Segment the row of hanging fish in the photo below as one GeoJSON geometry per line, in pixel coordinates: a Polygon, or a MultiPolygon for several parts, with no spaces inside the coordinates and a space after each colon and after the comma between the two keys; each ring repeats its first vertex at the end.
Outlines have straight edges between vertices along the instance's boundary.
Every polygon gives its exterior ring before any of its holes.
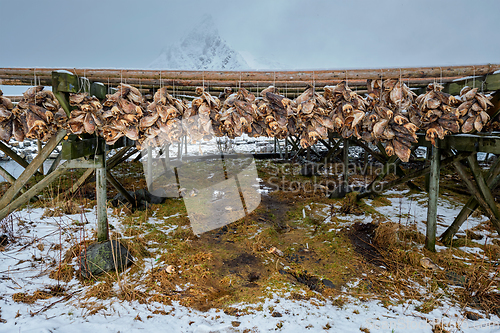
{"type": "Polygon", "coordinates": [[[14,106],[13,103],[0,92],[0,139],[6,142],[8,142],[12,136],[17,141],[22,141],[26,138],[46,141],[56,132],[58,128],[64,126],[67,121],[67,116],[52,92],[45,90],[43,86],[37,86],[28,89],[23,95],[22,100],[14,106]]]}
{"type": "Polygon", "coordinates": [[[346,138],[354,137],[372,143],[382,142],[388,156],[396,155],[403,161],[409,161],[412,144],[417,142],[417,130],[425,131],[426,139],[435,145],[438,138],[442,140],[447,133],[481,131],[489,121],[488,108],[492,106],[490,99],[475,88],[465,87],[458,97],[442,92],[443,86],[429,83],[425,93],[418,96],[399,79],[367,80],[368,93],[364,97],[351,90],[345,82],[332,86],[325,86],[322,95],[311,86],[293,100],[281,95],[273,85],[265,89],[257,97],[242,87],[237,92],[228,87],[216,98],[199,86],[196,90],[197,97],[190,103],[171,96],[165,87],[158,89],[151,100],[147,101],[138,89],[126,84],[119,85],[117,91],[102,102],[86,93],[70,94],[69,102],[73,109],[68,120],[53,93],[39,86],[28,89],[23,95],[23,99],[16,105],[0,94],[0,139],[7,142],[12,136],[20,142],[26,137],[46,141],[60,127],[66,128],[75,134],[90,133],[102,136],[109,145],[124,136],[137,142],[139,146],[145,144],[161,145],[179,141],[184,135],[193,143],[209,139],[214,136],[226,136],[233,138],[246,134],[253,137],[274,137],[282,139],[288,136],[300,137],[300,145],[304,148],[314,145],[320,140],[327,139],[329,132],[335,132],[346,138]]]}

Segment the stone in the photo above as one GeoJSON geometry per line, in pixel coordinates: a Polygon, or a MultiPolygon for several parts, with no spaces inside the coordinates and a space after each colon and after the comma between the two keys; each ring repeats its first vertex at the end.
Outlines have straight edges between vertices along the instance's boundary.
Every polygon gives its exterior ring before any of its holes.
{"type": "Polygon", "coordinates": [[[126,248],[117,241],[113,240],[114,241],[107,241],[100,243],[94,243],[87,247],[87,249],[82,251],[79,259],[80,261],[81,273],[84,278],[90,278],[105,272],[114,271],[116,270],[120,272],[132,264],[133,258],[126,248]]]}
{"type": "Polygon", "coordinates": [[[280,312],[276,311],[275,310],[272,314],[272,317],[282,317],[282,314],[280,312]]]}
{"type": "MultiPolygon", "coordinates": [[[[165,202],[166,198],[155,196],[145,189],[141,189],[134,192],[132,190],[127,192],[135,199],[135,203],[134,208],[141,209],[145,209],[148,204],[161,204],[165,202]]],[[[117,207],[126,203],[128,203],[124,196],[119,192],[111,201],[112,206],[117,207]]]]}
{"type": "Polygon", "coordinates": [[[483,316],[477,313],[469,311],[466,311],[465,314],[466,318],[470,320],[476,321],[483,318],[483,316]]]}
{"type": "Polygon", "coordinates": [[[332,288],[332,289],[336,287],[334,283],[331,281],[327,279],[323,279],[322,281],[323,285],[327,288],[332,288]]]}

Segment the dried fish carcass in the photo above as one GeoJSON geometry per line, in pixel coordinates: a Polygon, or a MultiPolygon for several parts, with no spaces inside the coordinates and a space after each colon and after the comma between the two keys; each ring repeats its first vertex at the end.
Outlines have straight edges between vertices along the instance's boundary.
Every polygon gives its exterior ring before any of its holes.
{"type": "Polygon", "coordinates": [[[263,118],[266,125],[265,129],[267,136],[281,139],[285,139],[289,134],[293,135],[295,134],[296,112],[296,106],[298,105],[291,100],[277,93],[277,91],[274,92],[270,90],[265,92],[263,96],[267,109],[267,115],[263,118]],[[291,133],[288,132],[290,128],[291,133]]]}
{"type": "Polygon", "coordinates": [[[103,120],[101,117],[103,107],[99,100],[95,97],[91,97],[85,92],[81,93],[70,94],[69,99],[69,104],[74,107],[70,114],[70,118],[68,122],[68,127],[73,134],[80,134],[84,133],[93,134],[99,134],[103,125],[103,120]]]}
{"type": "Polygon", "coordinates": [[[104,122],[102,131],[102,135],[108,144],[113,144],[123,135],[132,140],[139,141],[143,138],[139,134],[139,119],[144,115],[145,103],[141,93],[138,89],[127,84],[122,84],[118,85],[118,90],[113,94],[107,95],[106,99],[103,103],[103,118],[104,122]]]}
{"type": "Polygon", "coordinates": [[[60,107],[59,103],[52,92],[44,90],[44,86],[37,86],[29,88],[23,95],[23,98],[12,111],[14,116],[12,122],[13,133],[16,140],[21,141],[25,138],[38,139],[42,141],[47,141],[59,128],[63,126],[64,120],[60,116],[60,107]],[[57,114],[57,118],[54,116],[57,114]]]}
{"type": "Polygon", "coordinates": [[[9,98],[5,97],[0,89],[0,139],[5,142],[8,143],[13,133],[13,117],[14,119],[13,110],[13,104],[9,98]]]}
{"type": "Polygon", "coordinates": [[[473,88],[466,86],[461,90],[460,95],[461,103],[457,108],[457,112],[460,119],[461,129],[462,133],[469,133],[475,130],[479,132],[482,131],[483,127],[489,122],[490,116],[487,112],[488,109],[494,105],[490,102],[491,97],[486,96],[478,91],[478,88],[473,88]]]}
{"type": "Polygon", "coordinates": [[[427,86],[426,93],[418,96],[415,101],[417,105],[418,111],[422,116],[420,120],[421,129],[425,130],[426,134],[426,140],[430,141],[433,145],[436,145],[436,139],[443,139],[446,134],[451,133],[457,133],[460,129],[457,105],[460,103],[458,99],[451,95],[442,91],[443,87],[444,86],[434,83],[427,86]]]}
{"type": "Polygon", "coordinates": [[[366,100],[348,87],[345,81],[343,81],[334,87],[326,86],[324,95],[332,103],[332,111],[330,115],[335,130],[341,134],[343,138],[348,138],[353,135],[361,139],[363,118],[364,119],[368,104],[366,100]]]}
{"type": "Polygon", "coordinates": [[[328,136],[328,131],[334,129],[334,123],[331,118],[332,110],[332,102],[317,92],[313,86],[308,86],[306,90],[294,100],[292,101],[291,110],[295,116],[296,121],[295,130],[300,137],[300,143],[303,148],[306,148],[315,144],[320,139],[326,139],[328,136]]]}

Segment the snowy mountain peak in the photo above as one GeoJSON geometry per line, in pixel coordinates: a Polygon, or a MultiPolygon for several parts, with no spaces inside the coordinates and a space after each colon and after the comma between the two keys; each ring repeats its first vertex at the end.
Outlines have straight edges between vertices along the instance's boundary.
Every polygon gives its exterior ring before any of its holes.
{"type": "Polygon", "coordinates": [[[220,36],[217,28],[213,19],[210,15],[205,15],[199,22],[199,24],[189,32],[185,38],[177,43],[163,50],[159,57],[152,62],[149,67],[153,69],[173,69],[196,70],[245,70],[250,68],[242,56],[236,51],[231,48],[220,36]]]}

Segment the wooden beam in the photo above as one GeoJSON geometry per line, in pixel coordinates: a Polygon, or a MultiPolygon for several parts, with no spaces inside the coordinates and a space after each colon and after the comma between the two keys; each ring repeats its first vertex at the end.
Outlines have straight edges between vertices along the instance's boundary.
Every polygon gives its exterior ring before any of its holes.
{"type": "Polygon", "coordinates": [[[15,210],[20,207],[27,202],[47,186],[51,184],[55,180],[59,178],[67,170],[63,167],[60,167],[55,171],[49,175],[48,175],[43,179],[28,190],[23,194],[11,202],[0,210],[0,221],[6,217],[15,210]]]}
{"type": "Polygon", "coordinates": [[[11,158],[20,165],[24,168],[26,168],[29,164],[26,160],[15,153],[11,148],[7,146],[1,141],[0,142],[0,150],[2,150],[5,154],[11,158]]]}
{"type": "Polygon", "coordinates": [[[59,164],[62,158],[62,151],[58,153],[57,157],[56,157],[51,165],[51,166],[47,172],[47,174],[49,174],[55,170],[59,164]]]}
{"type": "Polygon", "coordinates": [[[490,208],[495,217],[491,219],[491,221],[496,230],[500,233],[500,225],[499,221],[500,219],[500,215],[496,203],[490,190],[486,182],[483,177],[482,170],[479,165],[477,159],[477,154],[474,154],[468,157],[468,162],[481,194],[486,202],[490,208]]]}
{"type": "Polygon", "coordinates": [[[93,81],[107,82],[108,77],[111,80],[136,79],[161,79],[167,84],[169,80],[194,80],[204,78],[206,82],[214,80],[230,81],[234,84],[247,81],[263,82],[284,81],[299,81],[311,83],[315,81],[349,80],[349,84],[355,80],[398,78],[438,78],[459,77],[490,74],[500,69],[500,64],[487,64],[483,65],[428,67],[398,68],[390,68],[335,70],[295,71],[236,71],[156,70],[132,70],[110,69],[86,69],[64,68],[0,68],[0,79],[19,78],[26,78],[32,81],[34,74],[42,80],[46,77],[50,77],[53,71],[66,71],[93,81]]]}
{"type": "MultiPolygon", "coordinates": [[[[475,210],[478,206],[478,202],[474,197],[470,197],[453,222],[443,233],[440,237],[440,239],[445,245],[450,245],[453,237],[459,229],[460,227],[475,210]]],[[[500,158],[498,158],[491,167],[488,173],[486,182],[488,186],[491,190],[495,189],[500,182],[500,158]]]]}
{"type": "Polygon", "coordinates": [[[61,128],[57,133],[53,135],[42,150],[25,169],[16,181],[5,193],[0,200],[0,208],[6,207],[26,184],[29,180],[35,173],[40,166],[48,157],[54,149],[65,136],[67,131],[61,128]]]}
{"type": "Polygon", "coordinates": [[[130,203],[132,207],[136,207],[138,204],[136,201],[128,192],[116,179],[110,172],[111,171],[107,170],[106,173],[107,180],[112,184],[119,193],[123,195],[126,200],[130,203]]]}
{"type": "Polygon", "coordinates": [[[476,187],[468,177],[468,175],[464,167],[459,161],[455,161],[457,162],[453,163],[456,170],[462,180],[465,184],[468,189],[473,195],[473,196],[478,203],[485,211],[490,219],[495,220],[498,224],[498,219],[495,214],[490,207],[483,197],[480,190],[476,187]]]}
{"type": "Polygon", "coordinates": [[[441,158],[440,149],[437,147],[432,147],[432,155],[430,169],[429,197],[427,216],[426,236],[425,243],[425,248],[430,251],[435,252],[436,233],[437,217],[437,204],[439,193],[439,186],[440,166],[441,158]]]}
{"type": "MultiPolygon", "coordinates": [[[[427,167],[407,173],[404,177],[399,178],[393,181],[385,183],[386,184],[381,184],[379,188],[373,188],[369,190],[359,193],[357,197],[359,199],[370,196],[370,195],[379,194],[395,186],[408,182],[408,181],[425,175],[429,173],[431,168],[428,165],[427,167]]],[[[441,163],[441,167],[446,166],[458,160],[462,160],[471,154],[466,152],[464,153],[460,153],[454,156],[444,159],[441,163]]]]}

